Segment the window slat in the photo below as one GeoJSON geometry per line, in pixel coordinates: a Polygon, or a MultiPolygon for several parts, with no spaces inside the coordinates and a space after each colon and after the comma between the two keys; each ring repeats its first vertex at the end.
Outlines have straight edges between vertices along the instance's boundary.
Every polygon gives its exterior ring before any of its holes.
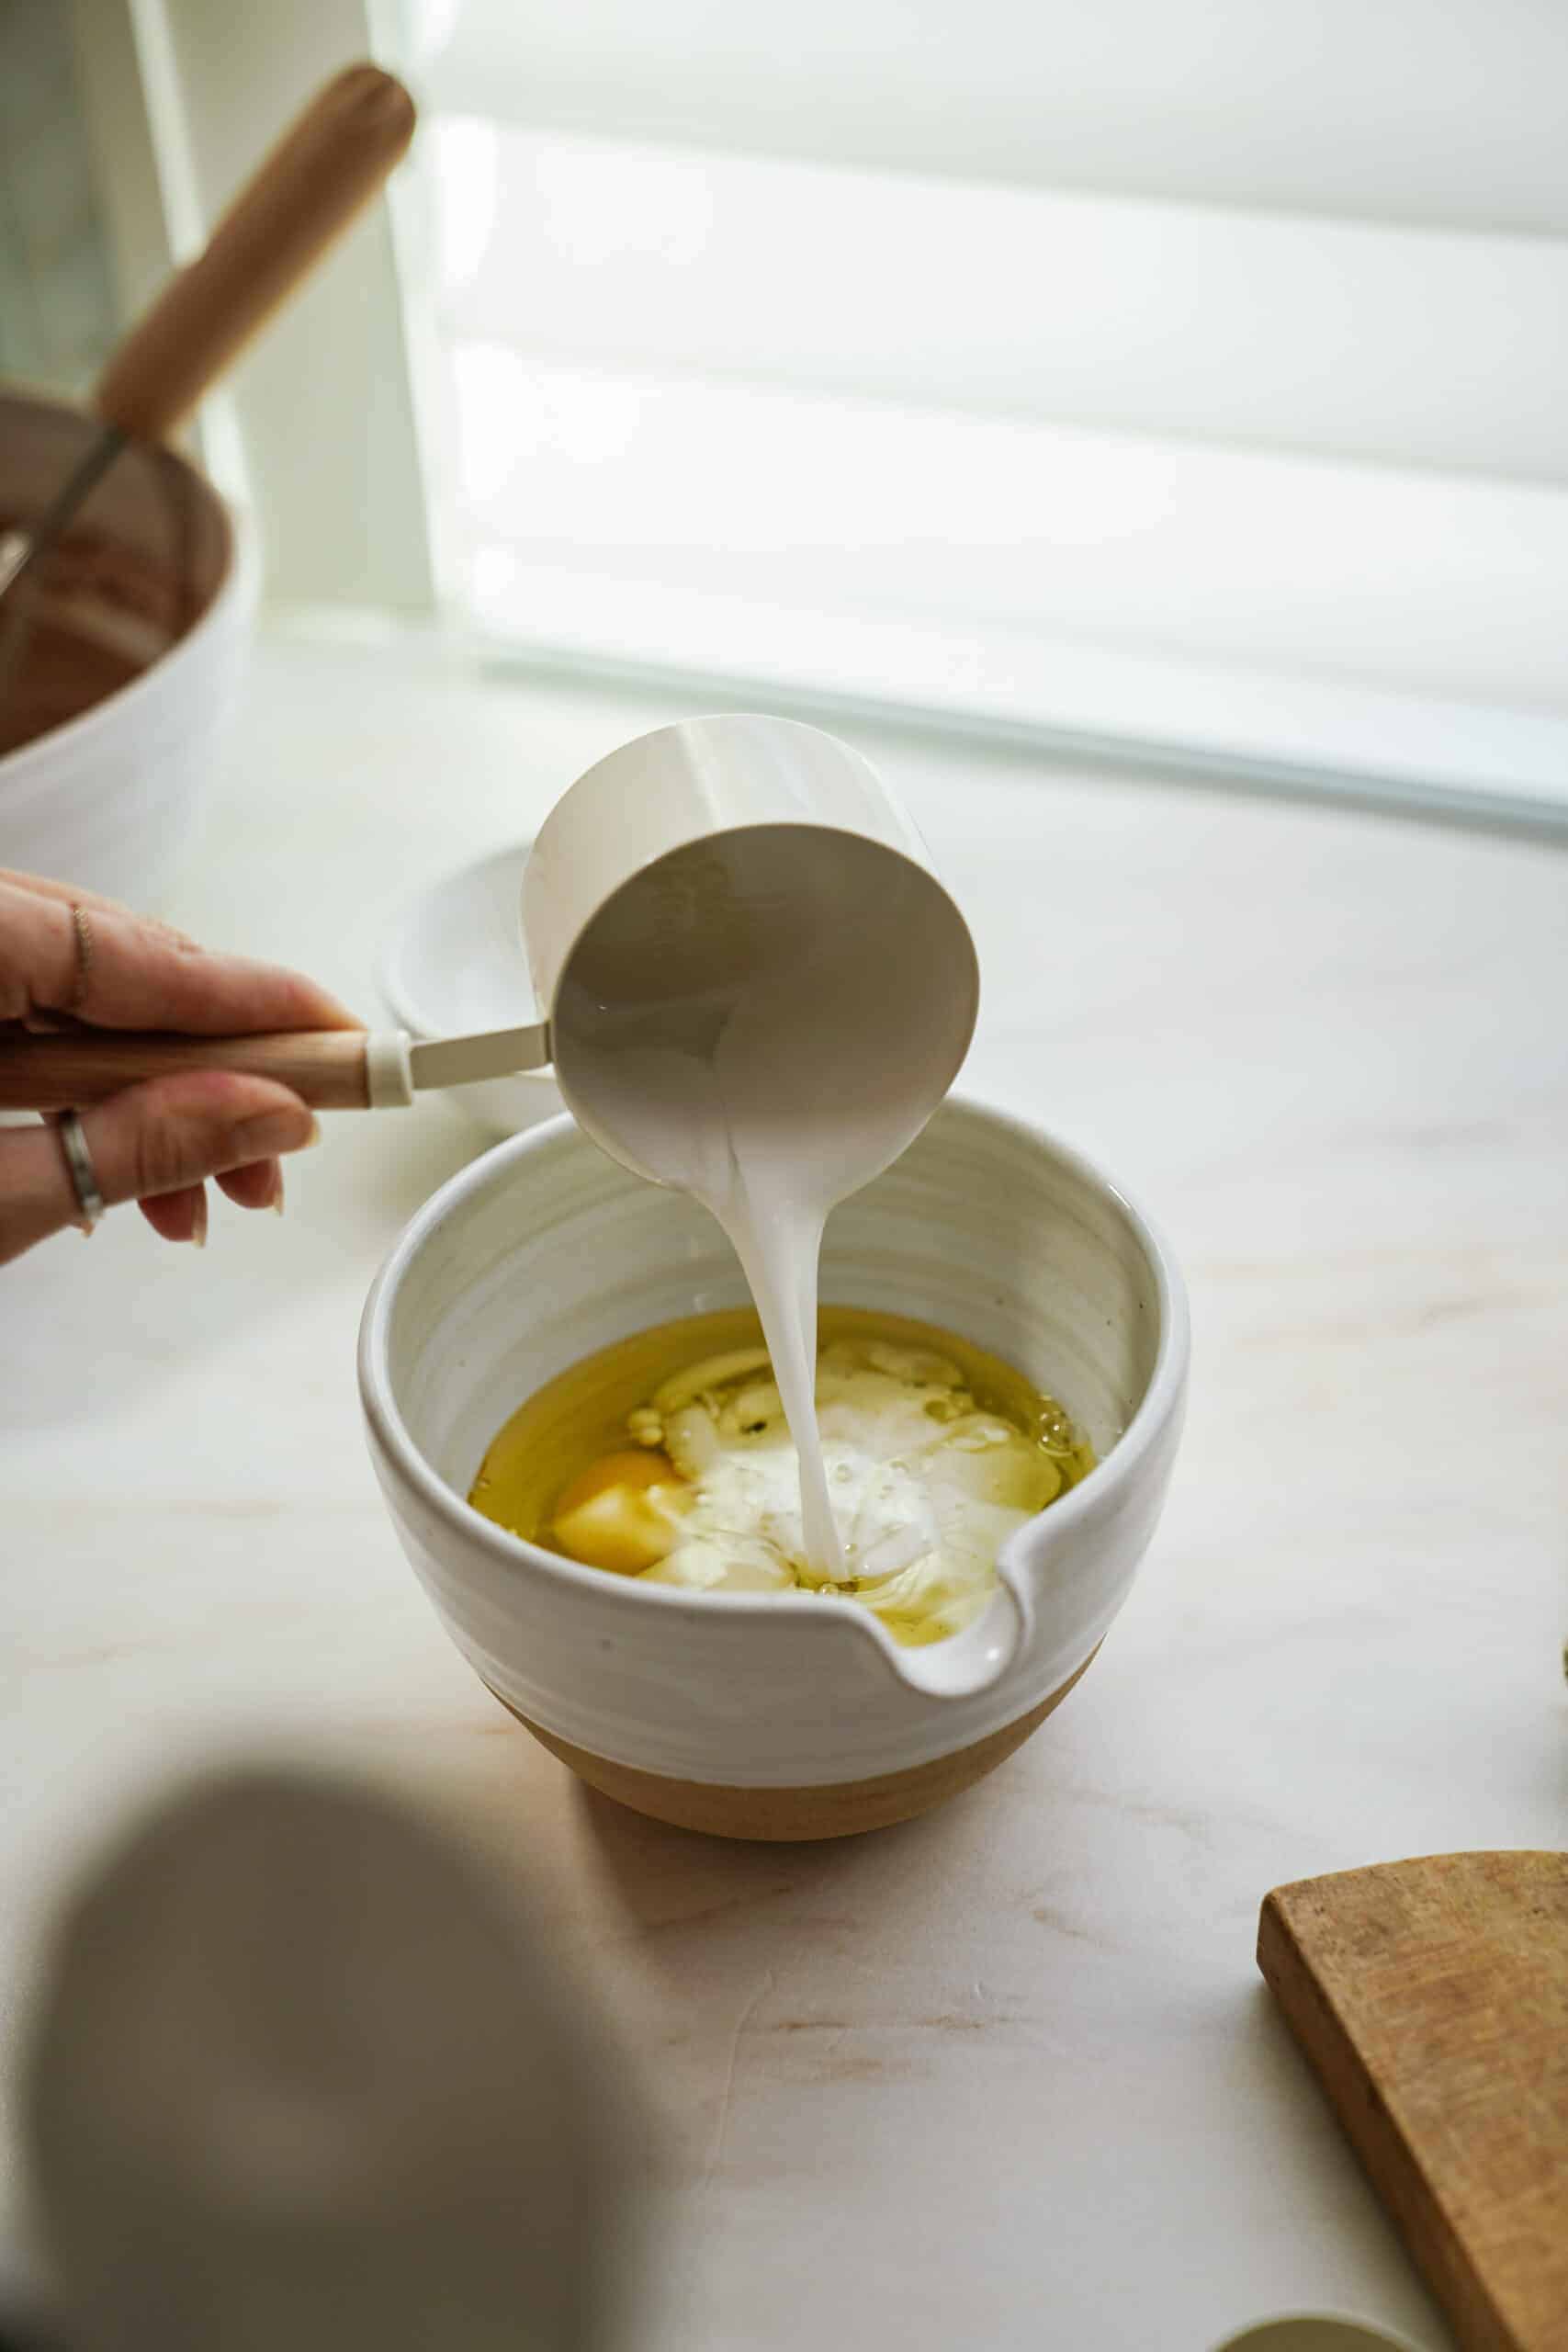
{"type": "Polygon", "coordinates": [[[493,346],[464,346],[453,355],[456,479],[446,516],[465,590],[514,560],[603,580],[608,611],[626,582],[697,594],[764,616],[773,605],[832,620],[930,624],[965,642],[1010,632],[1061,629],[1160,653],[1269,667],[1374,685],[1568,713],[1568,492],[1187,446],[747,388],[603,375],[541,363],[493,346]]]}
{"type": "Polygon", "coordinates": [[[423,0],[412,13],[423,28],[420,71],[435,107],[623,139],[1220,204],[1518,232],[1568,232],[1562,93],[1568,85],[1568,10],[1550,0],[423,0]]]}
{"type": "Polygon", "coordinates": [[[454,339],[502,343],[562,362],[897,399],[958,408],[1568,484],[1568,243],[1317,221],[677,153],[502,129],[471,120],[436,122],[431,155],[442,221],[440,310],[454,339]]]}

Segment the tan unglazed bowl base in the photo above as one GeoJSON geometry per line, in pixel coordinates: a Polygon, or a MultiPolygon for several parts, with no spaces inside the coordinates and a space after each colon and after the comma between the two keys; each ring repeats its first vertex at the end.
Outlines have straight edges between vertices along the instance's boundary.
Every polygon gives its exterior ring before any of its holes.
{"type": "Polygon", "coordinates": [[[669,1778],[610,1761],[559,1738],[501,1701],[526,1729],[590,1786],[630,1809],[689,1830],[738,1839],[777,1842],[825,1839],[861,1834],[911,1818],[965,1791],[1006,1760],[1064,1700],[1093,1662],[1094,1652],[1081,1668],[1030,1712],[980,1740],[931,1762],[865,1780],[818,1785],[752,1788],[669,1778]]]}

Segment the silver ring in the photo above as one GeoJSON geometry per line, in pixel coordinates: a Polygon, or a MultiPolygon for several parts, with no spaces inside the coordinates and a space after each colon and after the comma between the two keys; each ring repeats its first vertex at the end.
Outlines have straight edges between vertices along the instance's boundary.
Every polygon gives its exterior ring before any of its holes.
{"type": "Polygon", "coordinates": [[[90,1235],[106,1212],[107,1204],[100,1190],[81,1118],[73,1109],[62,1114],[56,1125],[81,1216],[75,1221],[83,1233],[90,1235]]]}

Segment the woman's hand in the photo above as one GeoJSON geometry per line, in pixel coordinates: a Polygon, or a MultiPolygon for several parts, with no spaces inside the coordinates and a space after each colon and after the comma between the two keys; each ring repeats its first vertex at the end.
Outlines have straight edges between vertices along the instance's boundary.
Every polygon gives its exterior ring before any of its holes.
{"type": "MultiPolygon", "coordinates": [[[[0,1042],[9,1029],[47,1030],[64,1019],[107,1030],[157,1030],[211,1035],[359,1025],[334,1000],[304,978],[283,969],[203,951],[182,934],[84,890],[0,869],[0,1042]],[[84,909],[87,923],[80,928],[73,907],[84,909]]],[[[282,1208],[281,1156],[317,1140],[311,1112],[291,1091],[273,1080],[214,1070],[170,1075],[128,1088],[81,1115],[101,1195],[109,1204],[136,1199],[153,1229],[169,1241],[206,1241],[205,1179],[214,1175],[228,1196],[244,1208],[282,1208]]],[[[0,1130],[0,1264],[81,1218],[78,1202],[59,1134],[47,1126],[0,1130]]]]}

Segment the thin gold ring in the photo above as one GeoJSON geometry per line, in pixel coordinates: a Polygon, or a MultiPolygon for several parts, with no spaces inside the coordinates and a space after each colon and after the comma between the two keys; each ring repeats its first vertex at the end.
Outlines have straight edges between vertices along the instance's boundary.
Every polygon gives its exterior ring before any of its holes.
{"type": "Polygon", "coordinates": [[[95,953],[95,944],[87,910],[79,902],[71,902],[71,913],[75,947],[76,973],[74,983],[64,1009],[72,1012],[78,1011],[85,1002],[88,991],[95,953]]]}

